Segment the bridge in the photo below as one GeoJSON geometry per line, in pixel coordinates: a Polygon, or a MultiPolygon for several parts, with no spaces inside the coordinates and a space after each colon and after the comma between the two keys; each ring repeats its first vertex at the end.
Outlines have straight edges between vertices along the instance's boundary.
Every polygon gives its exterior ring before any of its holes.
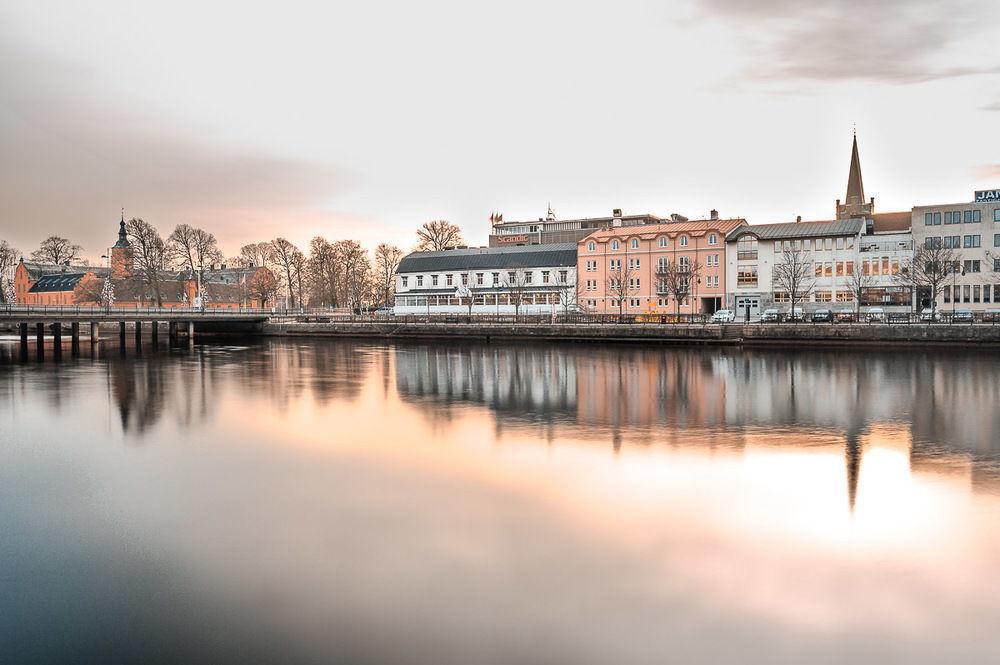
{"type": "Polygon", "coordinates": [[[239,309],[227,310],[222,309],[148,308],[129,308],[74,306],[45,306],[1,305],[0,310],[0,323],[17,330],[23,350],[27,348],[29,333],[32,328],[39,350],[43,345],[47,330],[51,336],[57,353],[62,341],[65,324],[74,348],[79,346],[81,335],[81,325],[89,325],[89,342],[95,344],[100,341],[100,324],[118,324],[119,341],[124,344],[127,337],[127,326],[131,325],[136,343],[141,343],[144,329],[148,329],[153,343],[157,343],[161,324],[166,322],[170,341],[178,341],[183,335],[192,342],[196,331],[241,333],[260,332],[264,323],[273,312],[269,310],[239,309]]]}

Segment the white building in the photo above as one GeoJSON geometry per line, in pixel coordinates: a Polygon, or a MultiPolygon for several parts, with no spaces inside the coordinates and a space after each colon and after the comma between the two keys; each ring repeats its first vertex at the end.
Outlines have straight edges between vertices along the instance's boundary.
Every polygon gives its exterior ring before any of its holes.
{"type": "MultiPolygon", "coordinates": [[[[955,251],[959,263],[952,277],[942,288],[938,298],[937,308],[946,311],[956,308],[971,309],[975,311],[1000,310],[1000,189],[976,193],[977,202],[946,204],[914,207],[912,211],[912,228],[914,245],[918,247],[933,243],[955,251]]],[[[930,294],[926,291],[917,295],[923,307],[930,307],[930,294]]]]}
{"type": "Polygon", "coordinates": [[[414,252],[403,258],[397,271],[394,314],[468,314],[485,314],[543,314],[558,313],[575,308],[577,295],[576,274],[577,246],[574,242],[558,244],[453,249],[435,252],[414,252]]]}

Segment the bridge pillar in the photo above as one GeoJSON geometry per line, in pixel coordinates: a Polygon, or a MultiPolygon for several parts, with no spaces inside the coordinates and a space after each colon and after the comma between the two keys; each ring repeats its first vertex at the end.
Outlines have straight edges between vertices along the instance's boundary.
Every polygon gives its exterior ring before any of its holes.
{"type": "Polygon", "coordinates": [[[20,341],[21,345],[26,347],[28,343],[28,323],[22,321],[19,325],[20,341]]]}
{"type": "Polygon", "coordinates": [[[158,321],[154,320],[151,323],[151,341],[154,346],[156,346],[158,342],[158,321]]]}
{"type": "Polygon", "coordinates": [[[125,346],[126,340],[126,325],[125,321],[119,321],[119,342],[123,350],[125,346]]]}
{"type": "Polygon", "coordinates": [[[80,353],[80,322],[71,322],[71,352],[74,357],[78,357],[80,353]]]}
{"type": "Polygon", "coordinates": [[[53,346],[54,356],[58,358],[61,356],[62,334],[62,327],[60,322],[55,322],[51,324],[53,340],[53,346]]]}
{"type": "Polygon", "coordinates": [[[36,325],[36,353],[39,360],[43,359],[44,355],[44,323],[38,322],[36,325]]]}
{"type": "Polygon", "coordinates": [[[193,344],[194,340],[194,321],[187,321],[187,340],[189,345],[193,344]]]}
{"type": "Polygon", "coordinates": [[[90,322],[90,340],[91,344],[95,344],[99,342],[100,336],[100,327],[98,322],[90,322]]]}
{"type": "Polygon", "coordinates": [[[178,330],[178,325],[176,321],[168,321],[168,339],[170,343],[176,343],[179,335],[178,330]]]}
{"type": "Polygon", "coordinates": [[[136,321],[134,331],[135,343],[137,347],[141,347],[142,335],[142,321],[136,321]]]}

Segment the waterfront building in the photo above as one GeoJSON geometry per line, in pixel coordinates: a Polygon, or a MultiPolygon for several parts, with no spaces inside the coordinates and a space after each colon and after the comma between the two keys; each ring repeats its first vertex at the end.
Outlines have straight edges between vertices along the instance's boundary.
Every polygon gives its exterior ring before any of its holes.
{"type": "Polygon", "coordinates": [[[439,314],[444,313],[499,314],[547,314],[574,310],[577,306],[576,290],[576,245],[572,243],[522,246],[464,248],[430,252],[413,252],[402,259],[396,276],[395,314],[439,314]]]}
{"type": "Polygon", "coordinates": [[[15,272],[15,297],[18,304],[38,306],[94,306],[106,303],[105,283],[110,279],[114,308],[160,307],[171,308],[200,307],[204,309],[225,309],[256,308],[265,306],[254,283],[275,280],[268,268],[252,266],[231,268],[225,265],[208,267],[197,275],[188,270],[176,271],[168,270],[158,271],[156,280],[142,279],[136,275],[133,251],[126,235],[124,218],[121,218],[117,243],[111,248],[108,268],[76,265],[54,265],[20,261],[15,272]]]}
{"type": "MultiPolygon", "coordinates": [[[[912,209],[912,229],[914,245],[918,247],[936,244],[955,251],[958,262],[938,297],[937,308],[947,312],[959,308],[977,311],[1000,310],[1000,190],[989,190],[989,192],[977,192],[972,202],[917,206],[912,209]]],[[[918,294],[919,305],[923,308],[931,307],[930,293],[926,290],[918,294]]]]}
{"type": "Polygon", "coordinates": [[[666,313],[697,314],[712,313],[723,306],[726,284],[726,236],[735,229],[747,225],[745,219],[719,219],[717,211],[713,211],[709,219],[629,227],[614,227],[594,232],[578,242],[577,274],[579,279],[579,299],[581,306],[589,312],[604,313],[666,313]]]}
{"type": "Polygon", "coordinates": [[[596,231],[606,229],[668,223],[675,221],[686,221],[685,217],[675,214],[668,218],[661,218],[650,214],[624,215],[621,209],[614,209],[611,216],[562,220],[557,219],[554,211],[550,207],[545,218],[539,218],[535,221],[504,221],[501,215],[492,215],[491,220],[491,233],[489,237],[489,247],[496,247],[519,245],[574,243],[596,231]]]}

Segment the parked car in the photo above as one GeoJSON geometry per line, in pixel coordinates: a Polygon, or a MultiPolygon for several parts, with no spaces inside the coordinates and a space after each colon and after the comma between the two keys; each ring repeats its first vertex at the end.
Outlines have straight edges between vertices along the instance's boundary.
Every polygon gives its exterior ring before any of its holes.
{"type": "Polygon", "coordinates": [[[795,307],[788,312],[785,316],[785,320],[794,321],[804,321],[804,316],[803,311],[801,307],[795,307]]]}
{"type": "Polygon", "coordinates": [[[779,310],[771,308],[769,309],[765,309],[760,318],[761,322],[776,322],[780,321],[781,316],[779,310]]]}
{"type": "Polygon", "coordinates": [[[735,321],[735,311],[728,309],[721,309],[714,313],[711,318],[711,323],[730,323],[735,321]]]}
{"type": "Polygon", "coordinates": [[[867,311],[865,316],[868,323],[885,323],[887,320],[885,310],[879,307],[872,307],[867,311]]]}
{"type": "Polygon", "coordinates": [[[373,312],[374,315],[379,316],[390,316],[394,315],[394,311],[392,307],[377,307],[373,312]]]}
{"type": "Polygon", "coordinates": [[[832,310],[828,309],[818,309],[812,313],[811,321],[817,323],[832,323],[834,318],[832,310]]]}
{"type": "Polygon", "coordinates": [[[995,310],[987,310],[983,315],[983,322],[1000,322],[1000,310],[993,309],[995,310]]]}
{"type": "Polygon", "coordinates": [[[836,314],[836,322],[854,322],[857,320],[857,316],[855,310],[845,308],[840,310],[836,314]]]}
{"type": "Polygon", "coordinates": [[[933,310],[929,309],[926,309],[921,312],[919,317],[921,322],[940,322],[942,319],[942,315],[940,311],[933,310]]]}
{"type": "Polygon", "coordinates": [[[956,309],[952,317],[952,322],[967,322],[971,323],[974,318],[973,313],[971,309],[956,309]]]}

